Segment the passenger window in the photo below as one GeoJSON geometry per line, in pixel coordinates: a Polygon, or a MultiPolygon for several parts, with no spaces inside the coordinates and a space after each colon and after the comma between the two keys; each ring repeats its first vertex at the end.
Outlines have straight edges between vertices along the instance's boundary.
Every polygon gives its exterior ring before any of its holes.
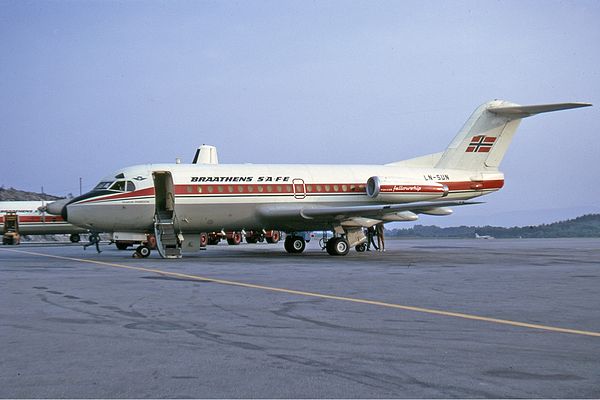
{"type": "Polygon", "coordinates": [[[131,181],[127,181],[127,191],[130,192],[135,191],[136,188],[135,187],[134,183],[131,181]]]}

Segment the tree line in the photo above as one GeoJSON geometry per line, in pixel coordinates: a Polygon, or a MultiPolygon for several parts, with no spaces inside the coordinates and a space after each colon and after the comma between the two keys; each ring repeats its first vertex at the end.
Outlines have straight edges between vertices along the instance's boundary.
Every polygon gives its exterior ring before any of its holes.
{"type": "Polygon", "coordinates": [[[580,237],[600,237],[600,214],[588,214],[573,219],[546,224],[518,227],[512,227],[508,228],[504,227],[486,226],[479,227],[475,226],[464,226],[443,228],[433,225],[429,226],[419,225],[409,228],[394,229],[386,231],[386,236],[390,237],[407,238],[470,238],[475,237],[475,232],[479,235],[488,235],[497,238],[557,238],[580,237]]]}

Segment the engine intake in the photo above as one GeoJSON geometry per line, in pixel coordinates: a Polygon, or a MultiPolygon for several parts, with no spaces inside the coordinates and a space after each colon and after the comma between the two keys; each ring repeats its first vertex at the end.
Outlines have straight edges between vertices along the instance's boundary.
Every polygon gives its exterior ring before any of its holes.
{"type": "Polygon", "coordinates": [[[370,198],[386,201],[397,201],[401,202],[430,200],[447,196],[448,192],[448,186],[435,182],[415,180],[414,179],[397,177],[385,177],[373,176],[367,180],[366,189],[367,194],[370,198]]]}

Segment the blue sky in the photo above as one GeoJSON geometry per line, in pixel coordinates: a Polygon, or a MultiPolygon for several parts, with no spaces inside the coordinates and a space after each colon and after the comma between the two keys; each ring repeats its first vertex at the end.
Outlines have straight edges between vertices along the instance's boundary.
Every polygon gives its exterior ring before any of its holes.
{"type": "Polygon", "coordinates": [[[575,101],[595,102],[596,107],[548,114],[524,120],[501,167],[507,178],[504,190],[483,199],[489,204],[460,210],[451,218],[425,217],[420,223],[458,224],[467,223],[526,224],[600,210],[598,176],[600,109],[600,2],[594,1],[363,1],[0,1],[0,129],[3,166],[0,170],[0,185],[61,195],[79,192],[79,176],[88,191],[101,177],[122,166],[149,162],[172,162],[177,156],[189,162],[198,144],[217,145],[221,163],[385,163],[443,150],[474,109],[484,101],[500,98],[523,104],[575,101]]]}

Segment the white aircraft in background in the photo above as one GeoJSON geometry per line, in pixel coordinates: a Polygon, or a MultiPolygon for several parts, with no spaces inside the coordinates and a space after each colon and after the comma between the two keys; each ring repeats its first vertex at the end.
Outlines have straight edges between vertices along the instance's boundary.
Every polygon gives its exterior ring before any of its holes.
{"type": "Polygon", "coordinates": [[[489,235],[480,235],[477,233],[475,233],[475,238],[478,239],[494,239],[494,237],[489,235]]]}
{"type": "Polygon", "coordinates": [[[178,259],[183,251],[196,250],[205,242],[207,231],[240,234],[251,232],[271,233],[286,231],[285,248],[289,253],[301,253],[305,247],[304,237],[296,232],[321,230],[333,232],[333,237],[327,241],[327,252],[332,255],[346,255],[352,246],[359,246],[366,241],[364,228],[392,221],[411,221],[418,218],[418,214],[447,215],[453,213],[449,207],[476,203],[465,201],[499,190],[504,185],[504,176],[498,169],[522,118],[546,112],[590,106],[586,103],[567,103],[524,106],[496,99],[478,107],[445,151],[416,158],[383,165],[332,165],[174,164],[154,164],[133,166],[121,169],[106,177],[90,192],[71,200],[48,205],[48,211],[60,214],[69,222],[95,232],[112,232],[116,236],[136,237],[144,243],[135,250],[143,258],[150,253],[150,244],[154,244],[162,257],[178,259]]]}
{"type": "Polygon", "coordinates": [[[75,243],[80,241],[80,234],[88,231],[87,230],[73,225],[64,220],[60,215],[52,215],[43,211],[48,202],[40,200],[38,201],[0,201],[0,231],[4,230],[4,218],[7,213],[16,213],[18,220],[18,227],[20,235],[36,235],[59,234],[70,234],[70,241],[75,243]]]}

